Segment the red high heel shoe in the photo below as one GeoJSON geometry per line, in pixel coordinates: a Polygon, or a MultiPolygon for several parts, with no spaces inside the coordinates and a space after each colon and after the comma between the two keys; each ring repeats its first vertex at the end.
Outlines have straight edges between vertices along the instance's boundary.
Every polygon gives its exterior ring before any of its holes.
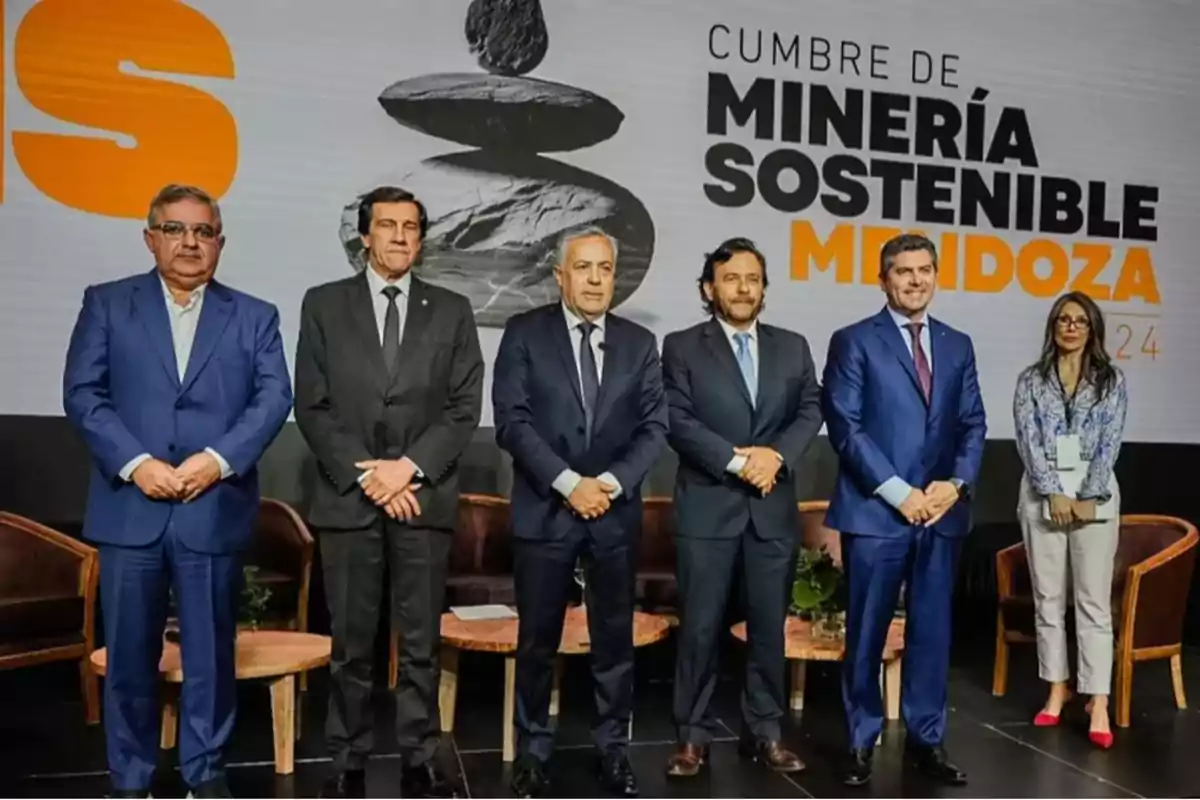
{"type": "Polygon", "coordinates": [[[1037,727],[1053,727],[1059,724],[1061,717],[1061,711],[1074,696],[1072,692],[1068,691],[1064,698],[1058,715],[1052,715],[1043,710],[1038,712],[1033,721],[1033,725],[1037,727]]]}
{"type": "Polygon", "coordinates": [[[1111,732],[1089,731],[1089,739],[1094,745],[1102,749],[1108,749],[1112,747],[1114,743],[1114,737],[1111,732]]]}

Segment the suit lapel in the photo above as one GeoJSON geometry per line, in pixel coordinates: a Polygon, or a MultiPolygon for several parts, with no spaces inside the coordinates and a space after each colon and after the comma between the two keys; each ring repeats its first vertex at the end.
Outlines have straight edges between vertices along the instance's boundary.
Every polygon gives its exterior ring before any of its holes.
{"type": "Polygon", "coordinates": [[[565,374],[577,401],[581,416],[584,412],[579,372],[575,358],[572,336],[568,330],[566,319],[563,313],[561,304],[557,303],[547,307],[546,324],[548,328],[548,334],[559,354],[565,374]]]}
{"type": "Polygon", "coordinates": [[[607,318],[604,343],[603,367],[599,389],[593,429],[599,429],[611,407],[614,398],[619,396],[621,387],[629,379],[631,354],[628,341],[624,335],[625,329],[621,324],[621,320],[610,314],[607,318]]]}
{"type": "Polygon", "coordinates": [[[914,360],[904,339],[905,334],[901,331],[885,308],[876,318],[875,323],[877,334],[882,338],[886,345],[900,362],[903,368],[910,378],[917,393],[921,394],[920,383],[915,368],[914,360]]]}
{"type": "Polygon", "coordinates": [[[353,284],[347,298],[347,317],[352,321],[368,359],[373,379],[381,395],[386,391],[389,379],[387,367],[384,363],[379,331],[376,320],[374,304],[365,270],[353,284]]]}
{"type": "MultiPolygon", "coordinates": [[[[727,374],[727,379],[733,383],[748,406],[753,408],[754,404],[745,385],[745,381],[733,353],[725,333],[716,319],[712,318],[706,325],[704,329],[704,339],[707,347],[717,363],[727,374]]],[[[758,373],[759,377],[760,395],[761,391],[763,369],[759,368],[758,373]]]]}
{"type": "Polygon", "coordinates": [[[173,385],[178,387],[180,383],[163,286],[156,270],[152,270],[138,285],[133,301],[136,314],[146,331],[147,340],[152,348],[157,354],[173,385]]]}
{"type": "MultiPolygon", "coordinates": [[[[429,298],[428,287],[414,276],[410,281],[409,295],[405,313],[404,328],[398,353],[398,363],[405,364],[413,362],[421,353],[421,339],[428,330],[435,311],[429,298]]],[[[390,390],[403,375],[422,374],[404,369],[396,369],[394,380],[388,381],[388,370],[393,369],[392,365],[385,365],[384,382],[390,390]]],[[[380,362],[382,363],[382,348],[380,344],[380,362]]]]}
{"type": "Polygon", "coordinates": [[[220,284],[211,280],[205,290],[196,332],[188,362],[188,367],[180,388],[181,393],[186,391],[206,365],[232,317],[233,299],[220,284]]]}
{"type": "Polygon", "coordinates": [[[944,401],[945,392],[944,386],[951,373],[950,365],[952,361],[952,355],[950,351],[950,342],[946,335],[945,327],[932,318],[927,318],[929,322],[930,340],[932,361],[931,412],[931,417],[933,409],[944,401]]]}
{"type": "Polygon", "coordinates": [[[757,328],[758,348],[757,381],[757,394],[755,408],[755,421],[762,421],[770,418],[771,406],[780,401],[782,393],[778,385],[778,381],[782,374],[782,366],[778,350],[778,342],[772,330],[759,321],[757,328]]]}

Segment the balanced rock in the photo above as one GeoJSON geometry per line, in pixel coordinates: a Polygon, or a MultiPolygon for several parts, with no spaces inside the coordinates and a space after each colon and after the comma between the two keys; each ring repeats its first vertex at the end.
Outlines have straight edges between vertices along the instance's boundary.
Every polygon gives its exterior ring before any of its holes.
{"type": "Polygon", "coordinates": [[[539,0],[473,0],[467,11],[465,33],[471,53],[477,57],[479,65],[490,73],[512,76],[528,73],[539,65],[548,50],[548,33],[539,0]]]}
{"type": "Polygon", "coordinates": [[[441,73],[414,77],[391,84],[378,98],[387,114],[406,127],[441,138],[474,147],[535,152],[569,151],[593,145],[608,139],[618,132],[624,118],[623,113],[609,101],[589,91],[563,84],[530,78],[464,73],[441,73]]]}
{"type": "MultiPolygon", "coordinates": [[[[617,240],[619,248],[614,299],[615,307],[632,295],[649,269],[655,244],[655,227],[644,205],[625,188],[601,176],[540,156],[474,151],[427,159],[412,169],[400,170],[373,185],[399,185],[419,196],[429,211],[429,230],[414,274],[427,281],[468,296],[480,327],[502,327],[509,316],[558,299],[559,291],[553,275],[558,237],[565,230],[584,224],[599,225],[617,240]]],[[[357,229],[358,198],[343,208],[340,236],[352,267],[365,269],[365,255],[357,229]]]]}

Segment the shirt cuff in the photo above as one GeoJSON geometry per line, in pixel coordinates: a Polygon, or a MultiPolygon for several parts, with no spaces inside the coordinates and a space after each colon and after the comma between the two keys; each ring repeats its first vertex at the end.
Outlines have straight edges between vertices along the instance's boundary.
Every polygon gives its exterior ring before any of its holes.
{"type": "Polygon", "coordinates": [[[426,476],[419,466],[412,459],[405,455],[402,459],[403,461],[407,461],[413,468],[416,476],[424,480],[426,476]]]}
{"type": "Polygon", "coordinates": [[[610,500],[615,500],[622,494],[623,490],[619,482],[611,472],[606,472],[598,476],[598,480],[604,483],[611,485],[615,487],[609,494],[610,500]]]}
{"type": "Polygon", "coordinates": [[[726,467],[726,471],[735,474],[740,474],[747,461],[747,457],[743,455],[736,455],[736,453],[726,467]]]}
{"type": "Polygon", "coordinates": [[[582,479],[581,475],[570,469],[565,469],[556,477],[552,484],[552,488],[565,498],[568,498],[582,479]]]}
{"type": "Polygon", "coordinates": [[[225,480],[234,474],[232,469],[227,461],[216,451],[213,448],[209,447],[204,450],[209,454],[217,461],[221,471],[221,479],[225,480]]]}
{"type": "Polygon", "coordinates": [[[898,476],[893,476],[887,480],[875,490],[875,494],[879,496],[892,507],[898,510],[908,497],[912,490],[911,486],[898,476]]]}
{"type": "Polygon", "coordinates": [[[132,480],[132,475],[136,468],[146,461],[153,457],[148,453],[142,453],[129,461],[119,472],[119,477],[124,481],[128,482],[132,480]]]}

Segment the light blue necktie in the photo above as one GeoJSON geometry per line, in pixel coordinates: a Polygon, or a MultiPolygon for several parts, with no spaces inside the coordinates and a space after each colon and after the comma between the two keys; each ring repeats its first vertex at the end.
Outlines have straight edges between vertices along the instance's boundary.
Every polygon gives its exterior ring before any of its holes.
{"type": "Polygon", "coordinates": [[[752,405],[754,405],[757,391],[757,382],[755,372],[755,366],[749,348],[750,334],[745,332],[740,332],[733,335],[737,346],[737,359],[752,405]]]}

